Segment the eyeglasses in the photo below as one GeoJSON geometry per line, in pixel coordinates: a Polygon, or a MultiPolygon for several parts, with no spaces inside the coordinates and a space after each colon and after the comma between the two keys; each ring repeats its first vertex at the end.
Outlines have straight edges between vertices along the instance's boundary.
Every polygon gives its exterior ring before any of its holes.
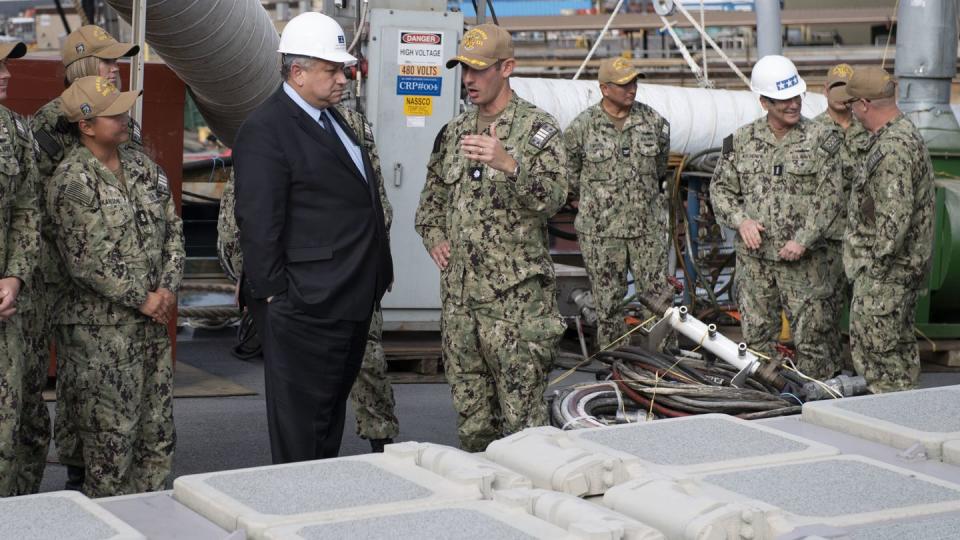
{"type": "Polygon", "coordinates": [[[800,102],[805,98],[805,93],[789,98],[785,99],[776,99],[764,96],[763,97],[769,104],[776,107],[781,108],[787,107],[788,105],[800,102]]]}

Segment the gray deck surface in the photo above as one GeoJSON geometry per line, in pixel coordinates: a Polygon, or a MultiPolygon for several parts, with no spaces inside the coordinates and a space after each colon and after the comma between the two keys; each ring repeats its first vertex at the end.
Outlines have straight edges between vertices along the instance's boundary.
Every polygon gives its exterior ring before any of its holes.
{"type": "Polygon", "coordinates": [[[703,481],[742,495],[774,505],[797,515],[824,517],[864,513],[912,506],[960,500],[960,490],[950,489],[914,477],[908,472],[900,473],[862,462],[832,459],[822,461],[769,467],[706,476],[703,481]]]}
{"type": "Polygon", "coordinates": [[[838,402],[834,406],[838,408],[919,431],[935,433],[947,433],[960,431],[960,389],[944,389],[939,391],[885,394],[881,396],[838,402]]]}
{"type": "Polygon", "coordinates": [[[333,461],[320,461],[289,467],[238,471],[208,478],[205,483],[252,509],[263,514],[290,515],[399,502],[429,497],[432,491],[379,467],[363,462],[333,461]]]}
{"type": "Polygon", "coordinates": [[[72,500],[59,497],[44,498],[0,500],[0,538],[9,539],[69,538],[75,540],[101,540],[110,538],[117,534],[116,530],[72,500]]]}
{"type": "Polygon", "coordinates": [[[801,451],[810,447],[796,441],[747,426],[715,418],[692,418],[679,421],[642,423],[634,427],[591,431],[580,436],[585,439],[638,457],[656,464],[682,466],[801,451]]]}

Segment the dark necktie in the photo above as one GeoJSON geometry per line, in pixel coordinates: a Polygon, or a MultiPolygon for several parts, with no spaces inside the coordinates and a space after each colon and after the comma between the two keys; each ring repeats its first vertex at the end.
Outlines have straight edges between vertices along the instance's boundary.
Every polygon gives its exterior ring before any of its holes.
{"type": "MultiPolygon", "coordinates": [[[[344,151],[348,156],[350,155],[342,139],[341,139],[334,126],[335,121],[327,109],[321,111],[320,119],[323,129],[335,140],[338,147],[344,151]]],[[[366,181],[365,175],[364,180],[366,181]]]]}
{"type": "Polygon", "coordinates": [[[340,138],[334,126],[334,120],[328,111],[325,108],[321,113],[320,118],[323,127],[328,134],[338,141],[340,141],[340,138]]]}

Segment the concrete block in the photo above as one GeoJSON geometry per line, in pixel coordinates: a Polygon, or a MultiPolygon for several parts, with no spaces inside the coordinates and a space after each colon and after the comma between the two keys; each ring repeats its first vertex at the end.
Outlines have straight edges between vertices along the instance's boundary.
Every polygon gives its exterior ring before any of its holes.
{"type": "Polygon", "coordinates": [[[940,460],[942,456],[942,446],[945,441],[960,438],[960,385],[825,401],[804,403],[802,415],[804,421],[906,451],[919,443],[929,459],[940,460]]]}
{"type": "Polygon", "coordinates": [[[46,539],[96,540],[146,540],[144,536],[97,504],[81,494],[73,491],[60,491],[33,495],[0,499],[0,538],[21,540],[46,539]]]}
{"type": "Polygon", "coordinates": [[[357,538],[401,540],[417,540],[431,538],[454,538],[461,540],[567,539],[573,537],[561,529],[527,514],[521,510],[513,509],[488,501],[480,501],[446,505],[427,510],[411,510],[358,518],[340,518],[317,522],[308,522],[268,529],[263,536],[268,540],[339,540],[347,538],[357,538]]]}
{"type": "Polygon", "coordinates": [[[960,440],[951,440],[943,443],[942,448],[942,458],[943,462],[954,465],[960,465],[960,440]]]}
{"type": "Polygon", "coordinates": [[[564,431],[551,427],[530,428],[490,444],[485,453],[489,459],[519,473],[532,480],[534,487],[553,490],[577,496],[601,495],[611,487],[655,470],[674,475],[716,471],[767,463],[779,463],[813,459],[839,454],[835,448],[726,415],[712,414],[700,416],[600,428],[564,431]]]}
{"type": "Polygon", "coordinates": [[[409,458],[399,458],[394,455],[377,454],[184,476],[174,481],[174,498],[228,531],[244,529],[251,539],[260,539],[267,528],[290,523],[346,517],[363,517],[408,509],[424,508],[482,498],[483,488],[483,478],[464,479],[460,484],[450,481],[412,463],[409,458]]]}
{"type": "Polygon", "coordinates": [[[631,472],[638,468],[665,471],[672,474],[692,474],[769,464],[801,461],[839,454],[836,448],[770,428],[763,425],[720,414],[707,414],[695,416],[565,432],[582,448],[604,453],[623,460],[631,472]]]}
{"type": "Polygon", "coordinates": [[[849,529],[891,520],[960,510],[960,487],[932,477],[858,456],[840,456],[795,463],[771,465],[675,479],[660,477],[641,478],[610,489],[602,500],[606,506],[660,530],[669,538],[699,538],[721,533],[734,538],[775,539],[797,528],[816,525],[849,529]]]}
{"type": "Polygon", "coordinates": [[[601,495],[610,487],[629,479],[623,460],[579,447],[565,432],[553,427],[539,427],[527,429],[491,443],[484,452],[487,458],[530,479],[535,487],[580,496],[601,495]]]}
{"type": "Polygon", "coordinates": [[[659,531],[647,525],[611,510],[601,505],[571,495],[539,489],[515,489],[495,492],[494,501],[511,508],[519,508],[536,517],[563,529],[576,538],[596,540],[616,539],[629,540],[665,540],[665,536],[659,531]]]}
{"type": "Polygon", "coordinates": [[[491,498],[494,490],[529,487],[533,487],[530,479],[485,458],[480,454],[469,453],[455,448],[429,443],[405,442],[386,446],[384,454],[414,464],[455,483],[479,486],[485,498],[491,498]]]}

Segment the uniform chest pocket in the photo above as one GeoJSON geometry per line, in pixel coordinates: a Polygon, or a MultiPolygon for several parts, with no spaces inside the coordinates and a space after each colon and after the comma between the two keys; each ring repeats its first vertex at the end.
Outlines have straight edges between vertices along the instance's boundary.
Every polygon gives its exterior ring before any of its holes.
{"type": "Polygon", "coordinates": [[[583,179],[596,182],[607,182],[615,180],[616,155],[617,149],[613,141],[597,141],[586,146],[584,152],[584,159],[583,170],[581,174],[583,179]]]}
{"type": "Polygon", "coordinates": [[[451,185],[455,184],[460,181],[463,176],[464,170],[463,163],[459,160],[454,160],[449,167],[443,167],[443,175],[442,180],[444,184],[451,185]]]}
{"type": "Polygon", "coordinates": [[[600,141],[586,145],[584,151],[584,160],[593,163],[600,163],[614,159],[616,148],[612,141],[600,141]]]}
{"type": "Polygon", "coordinates": [[[151,192],[146,195],[143,200],[143,206],[147,215],[153,223],[160,225],[164,223],[166,219],[165,207],[167,198],[163,195],[155,192],[151,192]]]}
{"type": "Polygon", "coordinates": [[[660,147],[656,138],[651,135],[646,135],[639,138],[636,145],[637,151],[639,154],[636,159],[639,174],[652,174],[656,173],[657,165],[657,158],[660,152],[660,147]]]}
{"type": "MultiPolygon", "coordinates": [[[[763,156],[746,154],[740,156],[734,161],[734,166],[739,176],[748,176],[761,175],[767,170],[768,165],[764,160],[763,156]]],[[[768,167],[772,170],[773,166],[771,163],[768,167]]]]}
{"type": "Polygon", "coordinates": [[[788,183],[788,189],[792,192],[798,194],[811,194],[815,192],[817,187],[816,182],[816,175],[819,170],[820,165],[817,160],[806,156],[801,157],[791,156],[786,159],[785,167],[788,183]]]}

